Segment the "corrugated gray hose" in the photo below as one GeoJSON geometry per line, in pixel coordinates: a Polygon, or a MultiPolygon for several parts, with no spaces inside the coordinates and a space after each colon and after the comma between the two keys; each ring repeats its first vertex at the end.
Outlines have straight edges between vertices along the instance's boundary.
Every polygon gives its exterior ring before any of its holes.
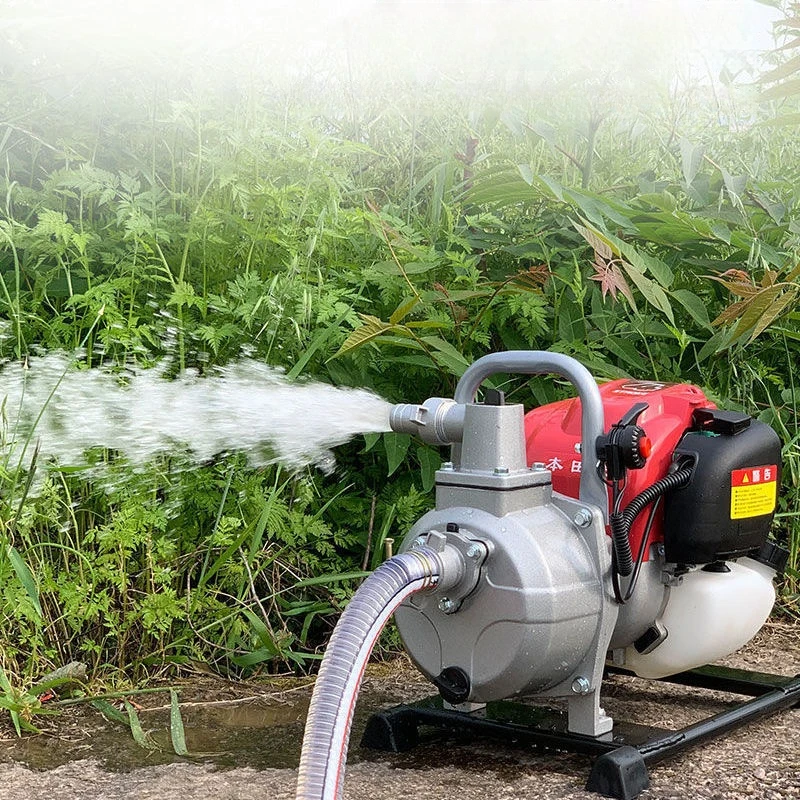
{"type": "Polygon", "coordinates": [[[430,548],[423,547],[398,555],[385,562],[359,587],[336,626],[324,656],[314,690],[307,719],[301,754],[296,795],[297,800],[336,800],[341,797],[350,729],[356,700],[367,661],[380,632],[397,607],[411,595],[436,586],[442,571],[442,556],[430,548]]]}

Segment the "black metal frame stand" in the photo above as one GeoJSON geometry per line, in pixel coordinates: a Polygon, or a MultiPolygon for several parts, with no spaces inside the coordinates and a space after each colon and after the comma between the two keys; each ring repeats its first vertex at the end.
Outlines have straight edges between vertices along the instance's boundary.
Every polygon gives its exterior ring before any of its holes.
{"type": "MultiPolygon", "coordinates": [[[[662,679],[667,682],[748,696],[752,699],[686,727],[674,730],[616,721],[612,732],[597,738],[567,732],[565,716],[562,712],[505,701],[490,703],[480,712],[467,713],[445,709],[439,696],[411,705],[401,705],[373,715],[369,720],[361,742],[363,747],[392,752],[411,750],[419,742],[419,727],[426,726],[453,732],[471,732],[503,739],[529,743],[541,748],[587,754],[595,758],[586,786],[588,790],[621,800],[634,800],[649,784],[648,766],[669,758],[688,748],[756,720],[800,704],[800,675],[789,677],[714,666],[706,666],[662,679]]],[[[609,668],[609,672],[630,674],[623,670],[609,668]]]]}

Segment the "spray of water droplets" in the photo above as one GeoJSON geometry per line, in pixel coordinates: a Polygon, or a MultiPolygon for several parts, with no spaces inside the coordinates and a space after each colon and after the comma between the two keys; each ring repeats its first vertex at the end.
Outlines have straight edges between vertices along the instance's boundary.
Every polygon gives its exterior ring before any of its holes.
{"type": "Polygon", "coordinates": [[[198,464],[222,453],[242,452],[253,467],[278,462],[294,470],[313,464],[327,472],[334,467],[333,449],[359,433],[389,431],[389,403],[370,392],[315,383],[291,383],[280,371],[253,360],[244,359],[205,376],[186,374],[168,381],[159,369],[127,371],[123,374],[103,369],[77,369],[69,356],[53,353],[32,359],[26,364],[7,364],[0,372],[0,403],[4,403],[0,445],[0,462],[12,467],[29,460],[38,442],[38,463],[53,460],[61,466],[84,466],[87,452],[98,447],[117,451],[135,468],[142,468],[161,453],[177,453],[198,464]]]}

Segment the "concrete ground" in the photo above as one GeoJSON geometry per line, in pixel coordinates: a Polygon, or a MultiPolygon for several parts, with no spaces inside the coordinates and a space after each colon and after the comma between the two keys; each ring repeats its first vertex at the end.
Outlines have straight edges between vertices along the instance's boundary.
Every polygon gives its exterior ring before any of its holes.
{"type": "MultiPolygon", "coordinates": [[[[120,739],[112,747],[119,759],[108,753],[106,729],[88,730],[85,724],[66,725],[66,733],[51,732],[46,745],[64,757],[50,759],[34,756],[10,740],[0,750],[0,800],[77,800],[85,798],[116,800],[212,800],[289,800],[294,797],[299,740],[308,691],[304,689],[289,702],[283,697],[276,717],[270,704],[249,706],[247,722],[248,745],[231,745],[227,760],[187,760],[170,755],[167,763],[152,763],[160,757],[144,754],[136,765],[122,757],[120,739]],[[255,752],[285,751],[281,768],[262,766],[266,762],[244,752],[251,745],[255,752]],[[260,728],[257,719],[272,720],[260,728]]],[[[366,715],[375,708],[424,696],[430,687],[403,661],[372,672],[367,680],[352,744],[345,784],[345,800],[364,800],[430,797],[440,800],[510,800],[536,798],[575,800],[594,800],[598,796],[583,790],[591,761],[585,756],[539,753],[530,749],[484,741],[436,740],[408,753],[396,755],[361,751],[356,743],[366,715]]],[[[747,727],[650,769],[651,787],[641,795],[642,800],[730,800],[749,797],[767,800],[800,800],[800,709],[796,708],[747,727]]],[[[605,686],[604,705],[613,716],[637,722],[672,726],[681,725],[725,708],[722,696],[624,678],[614,678],[605,686]]],[[[800,672],[800,627],[770,623],[756,641],[726,662],[739,666],[791,675],[800,672]]],[[[188,703],[184,712],[189,744],[192,750],[192,713],[205,703],[188,703]]],[[[145,708],[139,715],[157,728],[166,712],[162,705],[149,717],[145,708]]],[[[219,730],[232,723],[217,715],[210,727],[219,730]]],[[[242,698],[230,697],[230,703],[242,705],[242,698]]],[[[219,710],[220,700],[205,704],[219,710]]]]}

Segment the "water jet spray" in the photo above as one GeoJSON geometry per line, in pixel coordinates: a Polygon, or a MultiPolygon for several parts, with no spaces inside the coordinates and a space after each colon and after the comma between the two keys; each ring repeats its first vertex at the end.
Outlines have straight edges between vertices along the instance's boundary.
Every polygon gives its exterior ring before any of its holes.
{"type": "Polygon", "coordinates": [[[451,447],[451,457],[436,474],[436,507],[410,528],[400,550],[365,581],[342,616],[324,658],[308,716],[296,796],[302,800],[340,798],[352,712],[364,667],[380,631],[393,612],[405,647],[415,664],[439,691],[439,697],[377,713],[369,720],[362,745],[395,752],[416,746],[420,727],[468,730],[596,756],[587,789],[629,800],[648,787],[648,766],[689,746],[800,701],[800,680],[700,666],[734,652],[752,638],[767,619],[775,599],[773,579],[785,564],[786,552],[767,540],[780,480],[780,441],[770,427],[746,415],[717,409],[696,386],[621,380],[598,386],[588,371],[573,358],[549,352],[519,351],[489,355],[475,362],[460,379],[453,399],[432,398],[419,405],[395,405],[390,414],[391,429],[451,447]],[[600,705],[601,682],[612,671],[753,695],[754,700],[678,731],[616,722],[600,705]],[[525,413],[521,404],[506,404],[502,392],[486,389],[483,402],[475,402],[481,382],[497,373],[555,374],[570,380],[579,396],[525,413]],[[562,709],[532,708],[532,698],[543,705],[561,704],[562,709]]]}

